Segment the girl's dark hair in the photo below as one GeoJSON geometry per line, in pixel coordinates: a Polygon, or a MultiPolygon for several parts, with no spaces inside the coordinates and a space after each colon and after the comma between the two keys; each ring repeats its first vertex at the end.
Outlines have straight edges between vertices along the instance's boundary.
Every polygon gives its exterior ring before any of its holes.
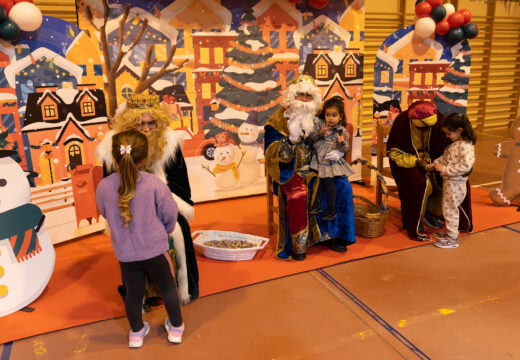
{"type": "Polygon", "coordinates": [[[320,114],[319,118],[323,120],[324,120],[325,116],[325,110],[334,107],[338,110],[340,116],[340,120],[339,124],[345,127],[346,125],[346,120],[344,111],[344,107],[343,98],[339,96],[335,96],[331,98],[330,98],[324,102],[323,108],[320,114]]]}
{"type": "Polygon", "coordinates": [[[124,226],[128,226],[132,218],[130,207],[130,203],[135,194],[138,172],[138,165],[148,158],[148,141],[146,136],[137,130],[128,130],[114,135],[112,139],[112,154],[118,165],[118,170],[121,179],[121,183],[118,189],[119,197],[119,207],[124,226]],[[124,152],[121,147],[124,147],[124,152]]]}
{"type": "Polygon", "coordinates": [[[476,143],[476,136],[472,126],[466,114],[458,113],[453,113],[444,118],[444,119],[441,123],[441,127],[445,127],[450,131],[457,131],[460,127],[462,130],[461,137],[465,140],[474,144],[476,143]]]}

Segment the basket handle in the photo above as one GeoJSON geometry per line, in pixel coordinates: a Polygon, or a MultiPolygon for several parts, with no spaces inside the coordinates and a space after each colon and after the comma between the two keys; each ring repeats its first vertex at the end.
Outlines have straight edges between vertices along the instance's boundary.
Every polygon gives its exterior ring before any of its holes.
{"type": "Polygon", "coordinates": [[[203,233],[203,231],[198,230],[196,231],[195,231],[191,234],[192,238],[193,241],[196,237],[197,237],[203,233]]]}
{"type": "Polygon", "coordinates": [[[263,239],[258,248],[258,250],[260,250],[264,249],[267,244],[268,244],[270,240],[268,239],[263,239]]]}
{"type": "Polygon", "coordinates": [[[381,190],[383,194],[382,202],[381,204],[382,212],[385,212],[387,210],[388,194],[388,190],[385,179],[381,173],[378,168],[370,164],[367,160],[360,158],[357,159],[352,162],[352,164],[362,163],[361,164],[366,166],[375,172],[378,179],[381,180],[381,190]]]}

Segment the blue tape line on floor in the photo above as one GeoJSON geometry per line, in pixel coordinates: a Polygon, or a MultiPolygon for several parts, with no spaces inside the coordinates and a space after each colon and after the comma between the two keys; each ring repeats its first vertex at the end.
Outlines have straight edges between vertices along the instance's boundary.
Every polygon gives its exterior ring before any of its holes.
{"type": "Polygon", "coordinates": [[[358,298],[348,290],[323,269],[318,269],[317,271],[335,286],[339,290],[352,301],[357,305],[384,328],[389,332],[404,345],[421,359],[432,360],[400,333],[378,315],[358,298]]]}
{"type": "Polygon", "coordinates": [[[0,358],[0,360],[9,360],[12,346],[13,342],[7,342],[6,344],[5,342],[3,349],[2,354],[0,358]]]}
{"type": "Polygon", "coordinates": [[[515,229],[508,226],[507,225],[503,225],[503,227],[513,231],[516,232],[520,233],[520,230],[515,229]]]}

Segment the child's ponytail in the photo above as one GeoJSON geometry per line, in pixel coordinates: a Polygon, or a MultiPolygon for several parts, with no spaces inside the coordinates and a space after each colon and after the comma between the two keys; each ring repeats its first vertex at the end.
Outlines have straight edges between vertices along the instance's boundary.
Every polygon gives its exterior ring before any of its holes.
{"type": "Polygon", "coordinates": [[[118,165],[118,170],[121,179],[121,183],[118,189],[119,197],[119,207],[124,226],[128,226],[132,218],[130,203],[135,194],[138,174],[138,166],[148,157],[148,144],[146,136],[136,130],[130,130],[124,132],[118,133],[113,136],[112,147],[112,154],[118,165]]]}

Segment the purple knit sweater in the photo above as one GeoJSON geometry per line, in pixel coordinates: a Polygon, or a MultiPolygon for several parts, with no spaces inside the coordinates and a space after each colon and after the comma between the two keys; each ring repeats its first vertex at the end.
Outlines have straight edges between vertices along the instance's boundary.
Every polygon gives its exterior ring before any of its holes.
{"type": "Polygon", "coordinates": [[[118,205],[119,199],[118,188],[120,184],[120,173],[114,173],[104,179],[100,182],[96,191],[96,202],[101,213],[108,222],[111,233],[111,239],[115,254],[118,260],[122,262],[140,261],[152,258],[161,254],[168,250],[168,234],[174,230],[178,213],[178,207],[169,189],[159,178],[152,174],[140,171],[138,176],[135,195],[130,204],[132,219],[126,228],[123,224],[118,205]]]}

